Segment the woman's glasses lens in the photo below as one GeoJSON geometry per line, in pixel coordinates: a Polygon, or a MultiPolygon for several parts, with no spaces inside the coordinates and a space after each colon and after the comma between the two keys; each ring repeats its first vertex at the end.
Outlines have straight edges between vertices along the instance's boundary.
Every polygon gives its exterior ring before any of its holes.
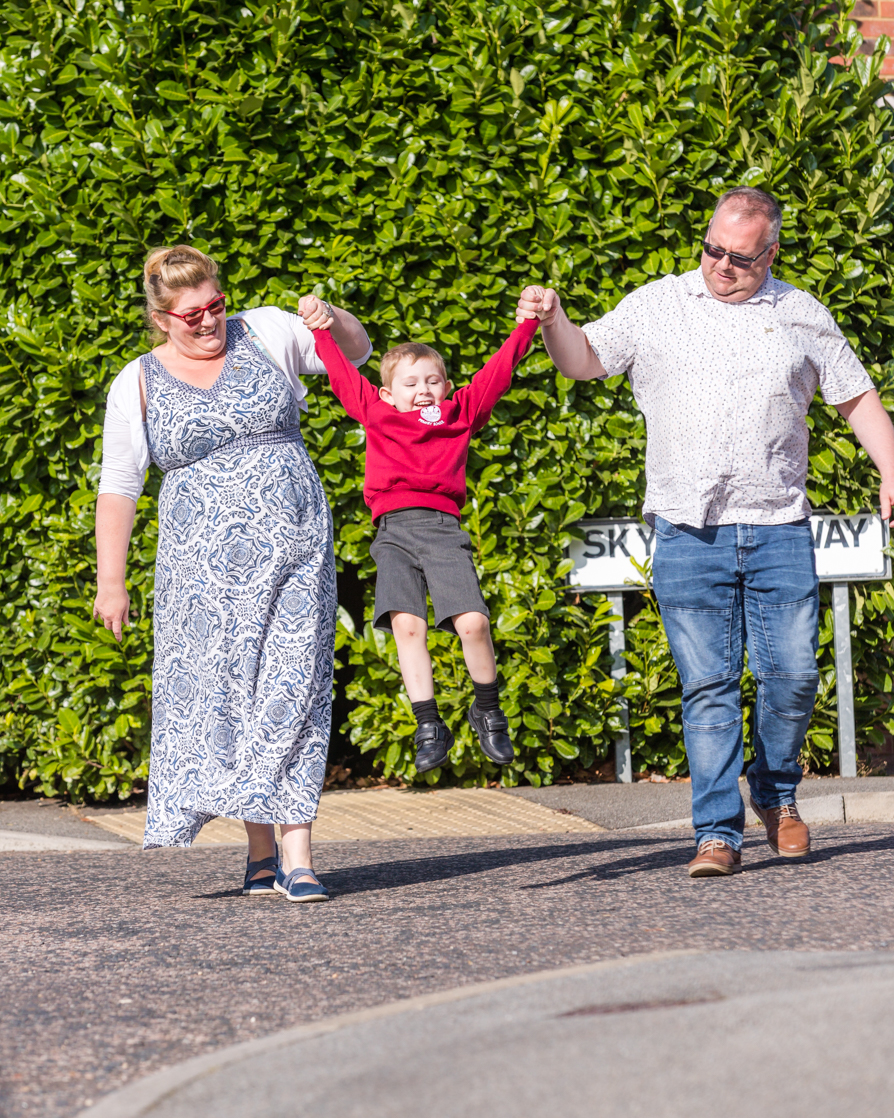
{"type": "Polygon", "coordinates": [[[224,310],[225,304],[225,296],[222,296],[217,299],[203,308],[198,309],[182,316],[184,320],[190,327],[198,325],[202,320],[206,310],[216,317],[224,310]]]}

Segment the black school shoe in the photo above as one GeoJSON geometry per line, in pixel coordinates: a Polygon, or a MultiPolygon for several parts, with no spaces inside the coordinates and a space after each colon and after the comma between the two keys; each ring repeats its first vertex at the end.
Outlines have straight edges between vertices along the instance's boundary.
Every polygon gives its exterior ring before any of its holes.
{"type": "Polygon", "coordinates": [[[509,729],[508,720],[502,710],[488,711],[479,711],[475,702],[468,714],[468,721],[479,737],[481,748],[486,757],[498,764],[504,765],[514,761],[515,751],[508,733],[509,729]]]}
{"type": "Polygon", "coordinates": [[[448,759],[450,749],[454,743],[454,737],[444,722],[439,719],[435,721],[426,721],[419,724],[415,734],[416,757],[415,764],[417,773],[422,773],[444,765],[448,759]]]}

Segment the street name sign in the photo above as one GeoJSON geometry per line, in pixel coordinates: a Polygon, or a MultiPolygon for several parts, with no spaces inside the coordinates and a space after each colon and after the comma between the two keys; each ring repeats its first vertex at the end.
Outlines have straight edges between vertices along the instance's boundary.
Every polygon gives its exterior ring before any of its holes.
{"type": "MultiPolygon", "coordinates": [[[[581,520],[577,525],[583,532],[583,540],[572,540],[568,553],[575,565],[568,577],[569,589],[603,592],[633,590],[642,580],[630,559],[643,564],[654,556],[656,539],[654,529],[636,518],[581,520]]],[[[888,525],[879,515],[860,513],[849,516],[820,512],[812,515],[810,525],[819,580],[825,582],[844,582],[886,580],[891,577],[891,559],[883,553],[888,541],[888,525]]]]}
{"type": "MultiPolygon", "coordinates": [[[[841,777],[856,776],[856,747],[848,583],[891,579],[891,560],[885,553],[889,538],[889,524],[876,514],[860,513],[847,516],[818,511],[811,516],[810,525],[818,576],[821,582],[831,583],[837,684],[839,770],[841,777]]],[[[654,556],[656,540],[654,529],[636,518],[581,520],[576,526],[583,531],[583,540],[572,540],[568,554],[575,564],[567,579],[569,591],[606,593],[616,616],[610,624],[609,649],[613,656],[612,676],[620,680],[626,673],[623,592],[637,590],[643,582],[631,559],[643,565],[654,556]]],[[[626,729],[616,740],[616,778],[626,783],[632,780],[632,762],[629,733],[626,729]]],[[[622,720],[627,723],[626,703],[622,701],[622,720]]]]}

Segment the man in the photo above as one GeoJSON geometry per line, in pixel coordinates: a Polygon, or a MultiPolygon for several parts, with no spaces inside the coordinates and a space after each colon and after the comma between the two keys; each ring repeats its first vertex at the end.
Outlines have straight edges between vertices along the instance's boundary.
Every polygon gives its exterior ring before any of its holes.
{"type": "Polygon", "coordinates": [[[690,767],[697,853],[688,870],[692,877],[727,875],[740,871],[745,808],[737,785],[743,762],[740,690],[744,645],[757,686],[754,731],[755,760],[747,772],[752,807],[764,823],[772,852],[789,858],[808,854],[811,839],[795,803],[801,774],[798,757],[812,711],[817,683],[818,591],[805,486],[808,463],[807,411],[817,389],[848,421],[879,470],[881,514],[890,519],[894,497],[894,429],[867,374],[826,309],[810,295],[772,277],[770,269],[779,248],[780,208],[771,194],[739,186],[719,198],[705,240],[699,269],[642,286],[624,298],[613,311],[582,329],[569,322],[554,291],[525,290],[519,303],[519,319],[539,312],[545,346],[563,376],[581,381],[627,373],[647,427],[645,520],[655,527],[654,588],[683,687],[684,735],[690,767]]]}

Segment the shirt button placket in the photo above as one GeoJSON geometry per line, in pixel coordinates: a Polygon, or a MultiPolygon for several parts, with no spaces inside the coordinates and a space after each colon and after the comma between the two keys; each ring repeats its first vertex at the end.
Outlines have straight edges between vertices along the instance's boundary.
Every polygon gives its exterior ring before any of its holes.
{"type": "MultiPolygon", "coordinates": [[[[743,383],[741,371],[744,367],[743,321],[741,317],[730,318],[734,328],[731,332],[734,351],[737,359],[735,364],[731,369],[731,382],[728,386],[726,410],[726,427],[727,443],[725,448],[726,468],[722,477],[722,484],[725,489],[725,483],[734,476],[739,416],[739,401],[743,383]]],[[[726,512],[726,502],[724,498],[720,512],[726,512]]],[[[732,309],[744,313],[745,307],[732,309]]]]}

